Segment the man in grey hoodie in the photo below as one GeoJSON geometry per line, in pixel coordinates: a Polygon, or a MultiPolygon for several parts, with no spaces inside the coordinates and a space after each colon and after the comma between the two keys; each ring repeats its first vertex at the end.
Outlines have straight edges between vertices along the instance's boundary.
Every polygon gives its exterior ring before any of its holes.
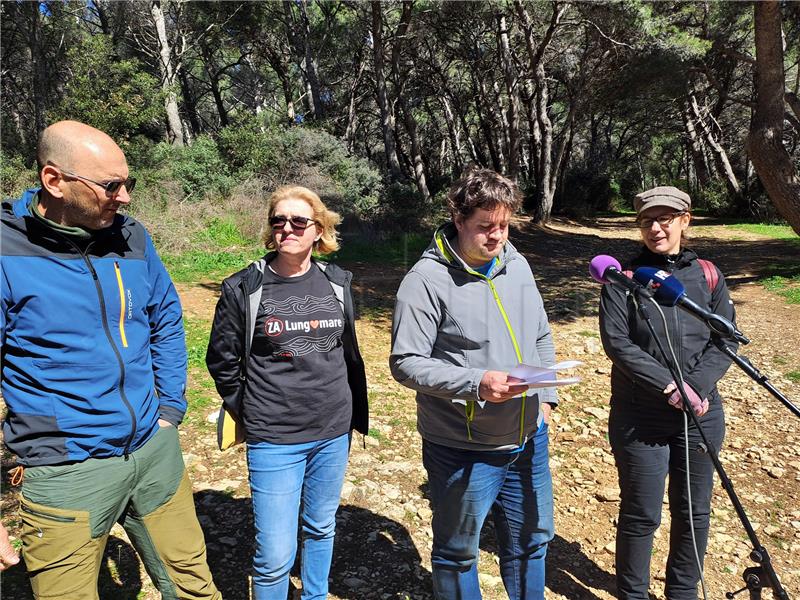
{"type": "Polygon", "coordinates": [[[390,365],[394,379],[417,392],[417,427],[423,439],[423,462],[428,474],[433,517],[432,571],[435,597],[444,600],[481,598],[477,570],[480,530],[491,509],[498,542],[501,574],[510,599],[544,599],[545,559],[548,543],[553,537],[553,499],[548,457],[548,424],[550,409],[558,402],[553,388],[530,391],[507,373],[519,363],[540,366],[553,365],[555,356],[551,332],[540,295],[526,259],[507,241],[509,222],[522,203],[516,184],[490,170],[474,170],[455,183],[447,197],[453,220],[438,228],[429,247],[403,280],[397,294],[393,323],[390,365]]]}

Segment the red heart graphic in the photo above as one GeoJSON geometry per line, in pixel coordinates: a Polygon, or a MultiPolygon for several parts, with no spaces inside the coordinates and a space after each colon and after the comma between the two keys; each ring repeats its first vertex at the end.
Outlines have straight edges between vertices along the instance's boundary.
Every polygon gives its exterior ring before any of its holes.
{"type": "Polygon", "coordinates": [[[310,321],[310,326],[314,329],[316,329],[319,325],[319,321],[317,320],[314,320],[310,321]]]}

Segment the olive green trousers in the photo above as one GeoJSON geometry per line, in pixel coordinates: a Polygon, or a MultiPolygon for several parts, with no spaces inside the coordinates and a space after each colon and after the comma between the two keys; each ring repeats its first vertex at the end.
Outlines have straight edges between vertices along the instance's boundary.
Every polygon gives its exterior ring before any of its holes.
{"type": "Polygon", "coordinates": [[[21,505],[23,553],[36,599],[97,600],[99,571],[109,533],[116,522],[123,526],[151,578],[165,600],[190,599],[221,600],[221,596],[215,586],[207,563],[205,541],[195,511],[191,486],[183,462],[176,427],[163,427],[145,445],[128,456],[88,460],[76,464],[32,467],[25,469],[21,505]]]}

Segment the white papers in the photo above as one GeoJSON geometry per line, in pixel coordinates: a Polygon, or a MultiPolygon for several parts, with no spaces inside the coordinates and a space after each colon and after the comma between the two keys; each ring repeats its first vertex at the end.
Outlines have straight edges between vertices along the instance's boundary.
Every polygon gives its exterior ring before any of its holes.
{"type": "Polygon", "coordinates": [[[521,363],[515,367],[509,372],[509,376],[520,379],[522,383],[528,384],[529,389],[537,388],[556,387],[574,384],[580,381],[580,377],[574,377],[558,379],[556,375],[556,371],[574,368],[584,363],[580,361],[571,360],[573,361],[563,361],[548,367],[537,367],[521,363]]]}
{"type": "MultiPolygon", "coordinates": [[[[570,385],[580,382],[580,377],[574,377],[557,379],[557,371],[574,368],[583,364],[581,361],[571,360],[560,362],[548,367],[538,367],[521,363],[508,372],[509,377],[513,377],[521,380],[521,383],[527,384],[529,389],[555,387],[570,385]]],[[[459,404],[466,405],[466,400],[455,399],[451,402],[459,404]]],[[[487,401],[483,400],[476,400],[482,409],[487,401]]]]}

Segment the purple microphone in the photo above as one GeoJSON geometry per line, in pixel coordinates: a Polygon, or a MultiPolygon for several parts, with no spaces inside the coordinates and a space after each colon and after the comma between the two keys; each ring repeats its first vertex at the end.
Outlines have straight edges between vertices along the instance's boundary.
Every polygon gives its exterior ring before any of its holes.
{"type": "Polygon", "coordinates": [[[615,284],[625,288],[631,292],[648,298],[652,298],[652,293],[647,289],[624,274],[621,270],[621,266],[618,260],[613,257],[606,255],[598,255],[591,260],[589,270],[591,277],[602,284],[615,284]]]}

